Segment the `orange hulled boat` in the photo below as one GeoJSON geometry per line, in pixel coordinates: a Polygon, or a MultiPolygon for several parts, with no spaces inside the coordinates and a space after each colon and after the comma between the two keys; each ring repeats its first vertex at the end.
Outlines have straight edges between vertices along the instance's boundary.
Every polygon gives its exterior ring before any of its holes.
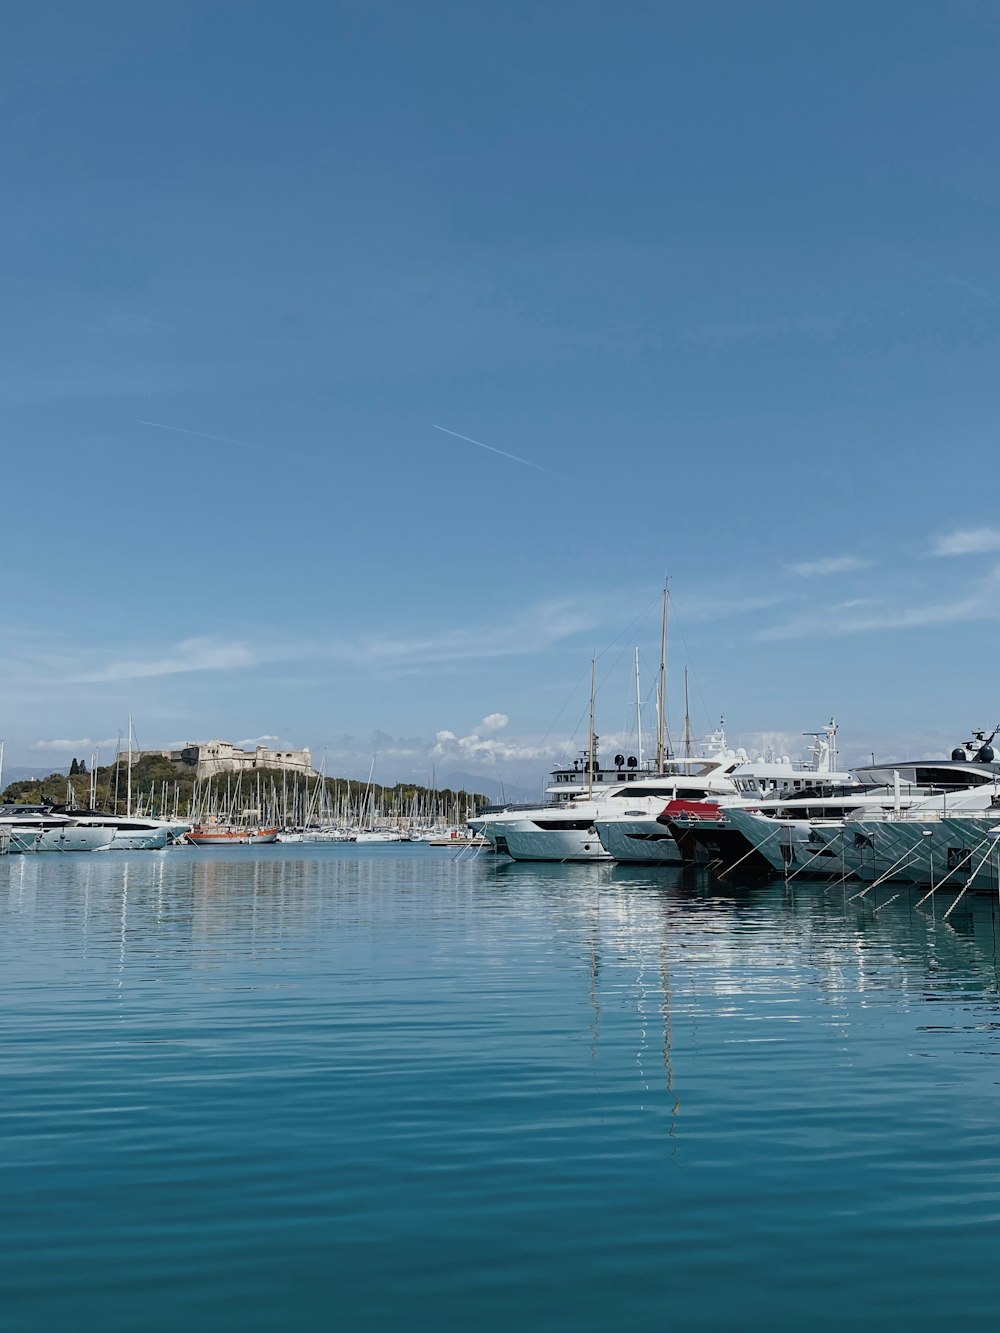
{"type": "Polygon", "coordinates": [[[187,842],[200,846],[222,846],[275,843],[280,829],[276,826],[270,827],[238,825],[211,822],[195,825],[187,835],[187,842]]]}

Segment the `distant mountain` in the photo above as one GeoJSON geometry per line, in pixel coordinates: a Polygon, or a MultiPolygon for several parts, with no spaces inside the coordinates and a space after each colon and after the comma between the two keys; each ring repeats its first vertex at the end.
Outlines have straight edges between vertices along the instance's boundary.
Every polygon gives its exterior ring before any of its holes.
{"type": "Polygon", "coordinates": [[[531,789],[515,786],[479,775],[460,772],[452,772],[446,775],[439,775],[436,780],[439,789],[447,788],[456,791],[463,790],[482,794],[488,796],[492,802],[524,803],[539,800],[541,793],[540,787],[531,789]]]}

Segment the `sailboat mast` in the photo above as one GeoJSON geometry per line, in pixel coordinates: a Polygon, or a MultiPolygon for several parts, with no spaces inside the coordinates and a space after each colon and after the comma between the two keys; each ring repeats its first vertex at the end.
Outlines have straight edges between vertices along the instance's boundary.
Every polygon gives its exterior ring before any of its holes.
{"type": "Polygon", "coordinates": [[[592,658],[592,670],[589,719],[588,770],[588,799],[593,799],[594,770],[595,762],[595,698],[596,676],[596,658],[592,658]]]}
{"type": "Polygon", "coordinates": [[[643,765],[642,736],[641,709],[640,671],[639,660],[639,646],[635,647],[635,670],[636,704],[637,746],[637,760],[640,773],[643,765]]]}
{"type": "Polygon", "coordinates": [[[130,715],[128,722],[127,763],[127,817],[131,819],[132,811],[132,719],[130,715]]]}
{"type": "Polygon", "coordinates": [[[658,722],[656,772],[664,772],[666,757],[666,675],[667,641],[668,587],[666,583],[664,587],[661,632],[661,648],[658,691],[658,722]]]}
{"type": "Polygon", "coordinates": [[[684,677],[685,713],[684,734],[685,756],[690,759],[691,753],[691,734],[689,704],[688,679],[688,670],[685,666],[684,677]]]}

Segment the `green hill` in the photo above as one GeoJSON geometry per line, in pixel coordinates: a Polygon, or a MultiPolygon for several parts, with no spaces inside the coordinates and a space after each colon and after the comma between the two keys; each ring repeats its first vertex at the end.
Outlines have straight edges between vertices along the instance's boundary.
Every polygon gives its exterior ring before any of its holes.
{"type": "MultiPolygon", "coordinates": [[[[222,812],[235,808],[268,810],[274,818],[288,814],[289,822],[302,821],[307,811],[314,815],[322,808],[348,819],[374,810],[387,820],[438,816],[444,821],[464,819],[469,809],[489,803],[482,793],[431,789],[410,783],[386,787],[346,778],[325,778],[325,793],[316,794],[321,779],[306,779],[283,770],[260,769],[215,777],[209,782],[197,783],[192,770],[180,769],[164,756],[144,756],[132,765],[132,811],[169,816],[176,812],[182,818],[212,809],[222,812]]],[[[0,797],[7,804],[69,804],[82,808],[90,806],[92,789],[96,787],[95,808],[125,814],[128,780],[125,762],[98,768],[95,775],[86,772],[25,779],[8,784],[0,797]]]]}

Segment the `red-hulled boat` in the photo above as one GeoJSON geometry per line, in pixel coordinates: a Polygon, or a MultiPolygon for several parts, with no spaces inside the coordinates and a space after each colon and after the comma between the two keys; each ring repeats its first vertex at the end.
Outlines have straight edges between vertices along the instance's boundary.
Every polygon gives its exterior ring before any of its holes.
{"type": "Polygon", "coordinates": [[[217,823],[196,824],[187,835],[187,841],[198,846],[222,846],[276,843],[280,829],[276,827],[247,826],[217,823]]]}

